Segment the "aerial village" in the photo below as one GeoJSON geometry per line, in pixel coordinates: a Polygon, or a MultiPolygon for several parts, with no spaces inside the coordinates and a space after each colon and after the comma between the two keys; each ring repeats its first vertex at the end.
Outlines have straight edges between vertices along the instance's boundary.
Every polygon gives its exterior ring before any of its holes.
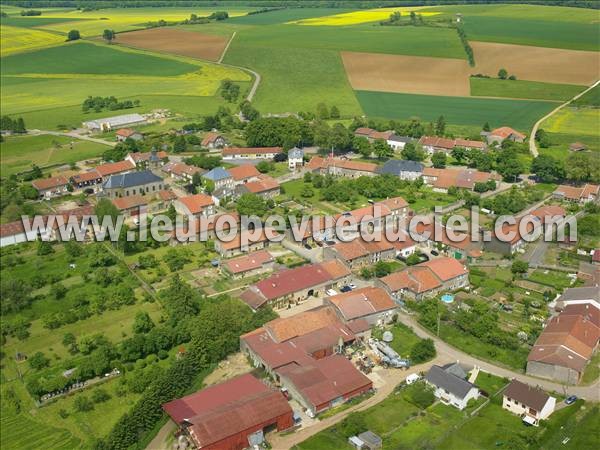
{"type": "MultiPolygon", "coordinates": [[[[83,123],[85,132],[114,138],[113,148],[128,149],[119,161],[84,160],[29,182],[37,194],[28,203],[48,205],[48,213],[80,219],[103,208],[123,215],[130,230],[157,214],[185,217],[186,228],[202,218],[228,217],[237,237],[229,242],[218,241],[210,226],[208,242],[181,243],[172,237],[164,244],[128,253],[117,248],[115,254],[146,298],[168,288],[163,281],[165,264],[178,281],[212,299],[224,294],[239,300],[253,316],[272,310],[269,320],[239,336],[237,353],[218,363],[213,381],[161,406],[170,419],[164,426],[173,448],[234,449],[269,445],[273,448],[289,448],[318,433],[329,423],[344,422],[351,412],[370,408],[397,394],[431,399],[423,405],[410,409],[447,408],[470,416],[485,408],[499,408],[506,417],[514,416],[536,428],[556,411],[577,401],[577,394],[589,398],[594,387],[577,387],[598,362],[597,346],[600,335],[600,252],[597,240],[584,234],[579,244],[566,238],[547,242],[522,240],[517,225],[515,238],[507,243],[494,238],[487,242],[449,239],[450,228],[443,225],[442,237],[416,242],[403,230],[404,240],[339,241],[324,220],[297,240],[288,229],[280,242],[270,242],[264,234],[243,246],[240,214],[305,213],[352,217],[357,223],[378,210],[373,227],[386,227],[386,219],[409,219],[419,213],[431,216],[431,206],[439,201],[446,213],[464,214],[474,195],[481,196],[480,222],[483,230],[515,192],[525,192],[515,213],[518,222],[527,219],[543,223],[546,217],[597,215],[599,186],[588,183],[537,188],[536,176],[517,176],[514,181],[495,172],[430,163],[442,155],[449,160],[473,149],[484,154],[508,141],[522,143],[526,136],[506,126],[482,133],[480,140],[401,136],[365,127],[356,127],[353,138],[388,148],[389,157],[369,160],[356,153],[322,151],[317,147],[244,147],[216,129],[206,132],[175,130],[175,142],[183,140],[200,151],[185,155],[167,145],[143,147],[145,117],[133,114],[83,123]],[[404,195],[360,194],[357,201],[323,195],[326,182],[349,190],[352,183],[369,185],[370,181],[393,184],[404,195]],[[423,160],[402,158],[407,146],[425,153],[423,160]]],[[[38,239],[38,245],[57,245],[60,237],[57,223],[43,222],[40,229],[28,231],[20,220],[0,225],[2,250],[38,239]]],[[[342,439],[356,449],[387,448],[385,425],[368,426],[368,419],[342,439]]],[[[42,404],[84,392],[92,386],[80,374],[76,382],[34,391],[42,404]]],[[[186,339],[177,342],[174,358],[186,358],[186,339]]],[[[127,376],[117,367],[94,382],[127,376]]],[[[16,354],[23,361],[35,355],[16,354]]]]}

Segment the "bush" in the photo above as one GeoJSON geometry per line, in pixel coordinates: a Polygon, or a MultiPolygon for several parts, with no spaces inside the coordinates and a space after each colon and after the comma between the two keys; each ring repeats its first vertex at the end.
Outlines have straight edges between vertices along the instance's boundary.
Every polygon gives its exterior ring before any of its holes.
{"type": "Polygon", "coordinates": [[[423,382],[419,382],[407,387],[404,394],[405,399],[421,409],[425,409],[433,404],[435,400],[435,397],[432,389],[423,382]]]}
{"type": "Polygon", "coordinates": [[[79,396],[75,399],[74,403],[74,407],[75,411],[79,412],[83,412],[90,411],[94,409],[94,405],[92,401],[87,397],[83,396],[79,396]]]}
{"type": "Polygon", "coordinates": [[[421,339],[418,343],[414,344],[410,351],[410,358],[412,363],[421,363],[429,360],[435,357],[436,351],[434,343],[432,339],[426,338],[428,339],[421,339]]]}
{"type": "Polygon", "coordinates": [[[91,398],[94,403],[101,403],[109,400],[112,397],[103,389],[96,389],[92,394],[91,398]]]}

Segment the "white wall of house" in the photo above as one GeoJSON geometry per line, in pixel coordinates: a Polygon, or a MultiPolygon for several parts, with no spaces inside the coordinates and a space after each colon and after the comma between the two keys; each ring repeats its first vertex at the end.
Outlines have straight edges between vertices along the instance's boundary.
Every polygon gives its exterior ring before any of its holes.
{"type": "Polygon", "coordinates": [[[474,387],[466,394],[464,398],[459,398],[453,394],[441,388],[434,386],[435,390],[434,393],[435,397],[439,399],[443,402],[450,405],[455,407],[460,410],[463,410],[471,399],[477,399],[479,396],[479,390],[474,387]]]}
{"type": "Polygon", "coordinates": [[[503,398],[503,403],[502,407],[515,415],[522,416],[526,414],[536,419],[537,421],[547,419],[553,412],[555,408],[556,400],[554,397],[549,397],[541,411],[537,411],[514,399],[512,399],[504,395],[503,398]]]}

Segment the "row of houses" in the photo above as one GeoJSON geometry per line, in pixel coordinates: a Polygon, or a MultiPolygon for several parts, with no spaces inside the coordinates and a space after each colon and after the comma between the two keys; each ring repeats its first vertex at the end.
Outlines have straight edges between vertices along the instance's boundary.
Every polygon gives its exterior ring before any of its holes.
{"type": "Polygon", "coordinates": [[[586,183],[582,186],[576,187],[578,186],[562,185],[558,186],[553,193],[553,197],[559,200],[582,204],[597,201],[600,197],[600,186],[586,183]]]}
{"type": "Polygon", "coordinates": [[[427,153],[432,154],[438,152],[450,153],[454,149],[460,147],[469,150],[475,149],[484,151],[487,147],[486,143],[479,141],[460,139],[454,139],[432,136],[423,136],[419,139],[418,143],[427,153]]]}

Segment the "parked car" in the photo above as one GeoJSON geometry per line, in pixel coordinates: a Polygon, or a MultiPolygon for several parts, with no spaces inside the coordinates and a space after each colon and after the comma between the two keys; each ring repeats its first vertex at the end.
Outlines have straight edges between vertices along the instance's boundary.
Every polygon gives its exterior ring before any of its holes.
{"type": "Polygon", "coordinates": [[[308,250],[312,250],[312,246],[311,248],[310,243],[309,245],[308,243],[304,245],[304,248],[308,250]]]}
{"type": "Polygon", "coordinates": [[[439,254],[440,253],[436,250],[431,250],[430,253],[435,256],[438,256],[439,254]]]}
{"type": "Polygon", "coordinates": [[[574,403],[578,398],[577,396],[573,395],[571,395],[565,399],[565,404],[570,405],[574,403]]]}
{"type": "Polygon", "coordinates": [[[335,290],[333,289],[329,289],[327,290],[326,291],[326,295],[329,296],[334,296],[338,294],[339,293],[335,290]]]}
{"type": "Polygon", "coordinates": [[[343,293],[352,291],[352,288],[350,286],[346,285],[339,289],[343,293]]]}
{"type": "Polygon", "coordinates": [[[357,288],[356,284],[352,283],[349,283],[348,286],[353,290],[357,288]]]}

